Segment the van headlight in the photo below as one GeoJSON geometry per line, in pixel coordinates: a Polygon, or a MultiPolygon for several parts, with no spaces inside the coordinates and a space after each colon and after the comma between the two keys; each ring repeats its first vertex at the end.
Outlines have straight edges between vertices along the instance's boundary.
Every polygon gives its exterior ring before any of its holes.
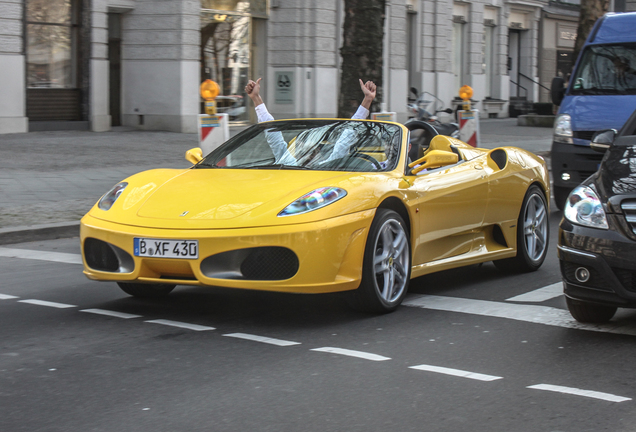
{"type": "Polygon", "coordinates": [[[561,114],[556,117],[554,125],[554,141],[569,144],[573,144],[573,134],[571,124],[571,116],[568,114],[561,114]]]}
{"type": "Polygon", "coordinates": [[[574,223],[594,228],[603,229],[608,229],[608,225],[606,215],[601,202],[597,194],[593,188],[589,186],[582,185],[575,188],[568,197],[564,211],[565,218],[574,223]]]}

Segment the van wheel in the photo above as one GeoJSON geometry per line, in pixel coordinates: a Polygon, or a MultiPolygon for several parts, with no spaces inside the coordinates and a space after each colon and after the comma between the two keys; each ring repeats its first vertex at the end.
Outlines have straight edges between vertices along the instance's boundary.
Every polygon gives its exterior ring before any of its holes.
{"type": "Polygon", "coordinates": [[[582,323],[606,323],[614,316],[617,310],[617,307],[608,306],[597,304],[583,302],[566,297],[566,303],[570,313],[574,319],[582,323]]]}

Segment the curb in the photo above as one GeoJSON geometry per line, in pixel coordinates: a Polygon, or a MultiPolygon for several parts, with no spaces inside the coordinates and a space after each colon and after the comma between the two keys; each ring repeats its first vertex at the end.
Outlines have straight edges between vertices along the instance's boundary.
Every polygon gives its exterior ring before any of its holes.
{"type": "Polygon", "coordinates": [[[33,241],[48,240],[64,238],[79,237],[79,221],[73,222],[63,222],[40,225],[16,227],[4,228],[0,229],[0,245],[20,243],[33,241]]]}

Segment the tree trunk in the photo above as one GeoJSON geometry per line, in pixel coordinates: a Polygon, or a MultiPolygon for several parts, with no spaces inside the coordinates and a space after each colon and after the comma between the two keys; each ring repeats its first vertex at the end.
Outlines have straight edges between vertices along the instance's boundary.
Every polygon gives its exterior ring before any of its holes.
{"type": "Polygon", "coordinates": [[[358,80],[361,79],[365,82],[371,79],[377,86],[377,94],[371,111],[377,110],[382,97],[383,61],[383,45],[385,10],[385,0],[344,0],[345,13],[343,31],[343,44],[340,50],[342,58],[341,79],[338,107],[338,118],[350,118],[356,110],[363,97],[358,80]]]}
{"type": "Polygon", "coordinates": [[[585,42],[597,19],[604,15],[608,11],[609,0],[581,0],[579,20],[573,56],[573,61],[575,62],[585,42]]]}

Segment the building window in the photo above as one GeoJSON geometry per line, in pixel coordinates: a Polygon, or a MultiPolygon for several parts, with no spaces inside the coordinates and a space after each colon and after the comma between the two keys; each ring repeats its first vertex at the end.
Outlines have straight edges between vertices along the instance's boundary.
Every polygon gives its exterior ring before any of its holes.
{"type": "Polygon", "coordinates": [[[465,25],[463,21],[463,17],[454,17],[452,47],[453,51],[452,64],[452,71],[455,77],[455,87],[458,89],[465,84],[464,61],[464,29],[465,25]]]}
{"type": "Polygon", "coordinates": [[[483,57],[484,61],[483,66],[483,72],[485,75],[485,93],[486,97],[492,97],[493,65],[494,59],[493,48],[494,36],[493,38],[495,27],[493,26],[484,26],[483,43],[483,57]]]}
{"type": "Polygon", "coordinates": [[[71,0],[28,0],[26,9],[27,83],[28,88],[76,88],[77,74],[75,49],[76,47],[78,22],[76,2],[71,0]]]}

